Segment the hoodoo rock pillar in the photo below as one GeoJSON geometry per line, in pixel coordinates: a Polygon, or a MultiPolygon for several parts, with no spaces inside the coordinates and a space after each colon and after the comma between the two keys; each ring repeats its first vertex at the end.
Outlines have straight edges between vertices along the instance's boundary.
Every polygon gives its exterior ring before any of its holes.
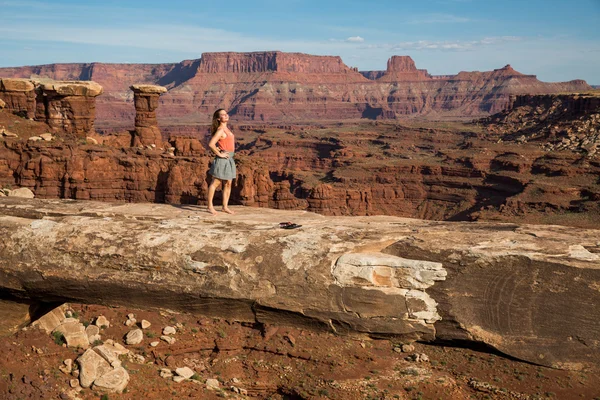
{"type": "Polygon", "coordinates": [[[134,94],[134,102],[136,111],[135,124],[135,133],[133,139],[133,146],[141,146],[155,145],[160,148],[162,142],[162,138],[156,116],[156,112],[159,102],[158,102],[160,95],[168,91],[165,87],[154,85],[147,85],[137,84],[130,87],[134,94]]]}
{"type": "Polygon", "coordinates": [[[25,117],[32,119],[35,117],[36,101],[35,87],[32,81],[27,79],[7,78],[0,78],[0,100],[4,101],[6,110],[16,113],[21,114],[25,117]]]}
{"type": "MultiPolygon", "coordinates": [[[[98,84],[92,81],[58,81],[41,85],[42,97],[44,104],[46,122],[54,133],[62,134],[79,138],[85,138],[94,132],[95,108],[95,98],[103,92],[103,88],[98,84]]],[[[38,120],[41,115],[38,106],[38,120]]]]}

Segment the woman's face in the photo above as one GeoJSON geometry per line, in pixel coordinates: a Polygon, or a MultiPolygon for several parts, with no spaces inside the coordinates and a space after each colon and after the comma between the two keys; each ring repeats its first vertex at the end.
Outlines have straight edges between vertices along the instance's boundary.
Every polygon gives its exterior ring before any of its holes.
{"type": "Polygon", "coordinates": [[[221,122],[228,122],[229,118],[229,117],[228,113],[224,110],[221,110],[219,113],[219,115],[218,120],[221,122]]]}

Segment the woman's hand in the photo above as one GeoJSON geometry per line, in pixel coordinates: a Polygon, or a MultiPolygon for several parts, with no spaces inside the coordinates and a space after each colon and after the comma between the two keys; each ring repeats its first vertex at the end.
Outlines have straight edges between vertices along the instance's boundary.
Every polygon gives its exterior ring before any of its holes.
{"type": "Polygon", "coordinates": [[[217,157],[227,159],[229,158],[229,153],[225,152],[220,152],[217,156],[217,157]]]}

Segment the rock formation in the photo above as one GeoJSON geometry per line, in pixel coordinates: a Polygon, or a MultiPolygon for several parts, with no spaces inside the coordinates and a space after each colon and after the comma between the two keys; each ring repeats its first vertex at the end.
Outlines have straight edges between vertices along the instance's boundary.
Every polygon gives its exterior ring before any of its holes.
{"type": "MultiPolygon", "coordinates": [[[[511,122],[509,127],[483,121],[485,128],[466,124],[456,130],[413,128],[397,124],[369,123],[354,127],[307,127],[256,128],[240,126],[238,135],[238,176],[232,192],[232,203],[250,206],[308,210],[328,215],[394,215],[419,218],[465,220],[488,219],[515,220],[595,227],[600,208],[600,198],[598,152],[597,113],[567,96],[556,97],[546,111],[543,95],[539,103],[515,108],[503,118],[511,122]],[[557,131],[556,140],[535,140],[527,134],[537,129],[557,131]],[[525,122],[526,132],[519,133],[525,122]],[[522,110],[529,110],[526,119],[522,110]]],[[[27,136],[3,137],[0,141],[0,185],[4,187],[22,186],[31,189],[37,197],[105,200],[166,202],[173,204],[202,204],[206,201],[208,176],[207,172],[211,158],[197,138],[172,136],[169,150],[162,152],[147,146],[143,149],[131,147],[131,133],[124,132],[119,135],[103,135],[97,139],[104,145],[94,145],[90,138],[85,146],[62,141],[26,140],[27,136]]],[[[0,111],[0,119],[8,117],[20,119],[0,111]]]]}
{"type": "Polygon", "coordinates": [[[156,116],[156,110],[159,103],[158,101],[161,94],[166,93],[167,89],[161,86],[149,85],[134,85],[130,87],[134,94],[134,101],[136,113],[135,122],[135,134],[133,140],[133,145],[136,146],[140,145],[144,146],[152,145],[162,147],[162,139],[156,116]]]}
{"type": "Polygon", "coordinates": [[[36,100],[35,87],[33,83],[26,79],[20,79],[0,78],[0,99],[5,103],[4,108],[11,112],[20,114],[25,117],[32,119],[35,115],[36,111],[36,100]]]}
{"type": "MultiPolygon", "coordinates": [[[[66,136],[72,136],[85,139],[89,135],[94,133],[95,107],[95,97],[99,96],[103,91],[102,87],[97,83],[90,81],[62,81],[42,84],[40,88],[42,102],[37,103],[43,105],[45,120],[54,133],[60,134],[66,136]]],[[[42,115],[38,108],[37,116],[39,120],[42,115]]]]}
{"type": "Polygon", "coordinates": [[[188,209],[152,204],[114,204],[52,200],[0,198],[0,235],[5,239],[0,250],[0,282],[5,293],[31,301],[59,301],[92,302],[148,308],[166,308],[230,319],[327,329],[342,334],[363,334],[429,341],[437,339],[483,342],[511,356],[539,364],[560,368],[580,369],[600,362],[600,323],[597,317],[600,277],[600,231],[549,226],[479,223],[445,223],[388,217],[326,217],[310,213],[238,208],[236,216],[223,216],[218,221],[199,209],[188,209]],[[302,225],[301,229],[281,230],[278,223],[288,219],[302,225]]]}
{"type": "Polygon", "coordinates": [[[134,117],[133,109],[126,103],[132,101],[128,86],[138,83],[166,86],[169,90],[160,100],[162,104],[158,114],[161,126],[180,125],[182,116],[190,123],[207,123],[216,108],[227,108],[236,120],[277,122],[278,121],[343,120],[363,118],[372,119],[388,119],[411,114],[457,116],[483,116],[500,111],[509,104],[509,96],[516,94],[541,94],[589,90],[590,86],[581,80],[559,83],[541,83],[535,76],[520,74],[509,66],[490,72],[461,72],[455,75],[431,76],[426,70],[418,69],[409,56],[393,56],[388,62],[387,70],[361,73],[345,65],[339,57],[310,55],[298,53],[266,52],[240,53],[225,52],[220,53],[204,53],[200,59],[183,61],[176,64],[56,64],[26,67],[0,68],[0,76],[15,77],[46,77],[58,80],[93,80],[105,87],[106,95],[98,100],[98,125],[107,130],[129,126],[134,117]]]}

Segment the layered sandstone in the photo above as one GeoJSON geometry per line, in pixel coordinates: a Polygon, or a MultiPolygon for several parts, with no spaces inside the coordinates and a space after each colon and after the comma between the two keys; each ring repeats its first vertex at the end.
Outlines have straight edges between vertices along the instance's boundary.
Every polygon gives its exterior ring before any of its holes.
{"type": "Polygon", "coordinates": [[[35,117],[36,109],[36,100],[35,87],[33,83],[26,79],[20,79],[0,78],[0,98],[5,104],[4,108],[11,112],[16,113],[28,118],[32,119],[35,117]]]}
{"type": "Polygon", "coordinates": [[[532,76],[521,74],[508,67],[488,72],[464,72],[454,75],[432,77],[426,70],[418,69],[409,56],[393,56],[388,63],[388,69],[384,72],[361,73],[345,65],[339,57],[310,55],[299,53],[265,52],[243,53],[204,53],[201,59],[183,61],[177,64],[57,64],[42,66],[15,68],[0,68],[0,76],[19,77],[39,76],[55,79],[93,79],[105,88],[106,93],[98,102],[98,123],[105,129],[130,126],[135,114],[127,102],[134,101],[128,89],[131,84],[142,83],[165,86],[169,90],[161,99],[162,105],[157,114],[162,126],[209,122],[211,113],[218,108],[226,108],[235,119],[253,121],[287,121],[369,119],[388,119],[415,114],[453,117],[485,115],[499,111],[508,105],[510,95],[532,93],[539,94],[587,90],[591,88],[584,82],[545,83],[532,76]]]}
{"type": "Polygon", "coordinates": [[[1,289],[15,297],[29,300],[90,302],[148,308],[166,308],[236,320],[327,329],[342,334],[363,334],[429,341],[439,339],[483,342],[511,356],[539,364],[560,368],[579,369],[599,363],[600,325],[596,317],[600,276],[600,231],[513,224],[439,223],[390,217],[346,218],[321,216],[309,213],[237,208],[236,216],[222,216],[219,223],[205,211],[150,204],[116,204],[33,200],[0,198],[0,234],[6,239],[0,251],[1,289]],[[280,230],[278,222],[289,219],[303,226],[295,230],[280,230]]]}
{"type": "MultiPolygon", "coordinates": [[[[85,138],[94,132],[95,111],[96,107],[94,98],[103,93],[103,88],[97,83],[90,81],[60,81],[41,84],[40,88],[42,101],[46,122],[50,127],[54,133],[66,136],[73,136],[79,138],[85,138]]],[[[36,116],[40,117],[41,112],[39,110],[36,116]]]]}
{"type": "Polygon", "coordinates": [[[145,146],[152,145],[162,147],[162,138],[158,123],[156,116],[156,110],[159,104],[159,99],[160,95],[167,92],[167,89],[161,86],[151,85],[143,85],[138,84],[130,86],[134,94],[134,101],[136,113],[135,122],[135,134],[133,140],[133,145],[138,146],[140,145],[145,146]]]}
{"type": "Polygon", "coordinates": [[[386,71],[381,76],[376,78],[378,81],[385,82],[400,82],[423,81],[432,80],[426,70],[421,70],[417,69],[415,64],[411,57],[407,56],[392,56],[388,61],[386,71]]]}

